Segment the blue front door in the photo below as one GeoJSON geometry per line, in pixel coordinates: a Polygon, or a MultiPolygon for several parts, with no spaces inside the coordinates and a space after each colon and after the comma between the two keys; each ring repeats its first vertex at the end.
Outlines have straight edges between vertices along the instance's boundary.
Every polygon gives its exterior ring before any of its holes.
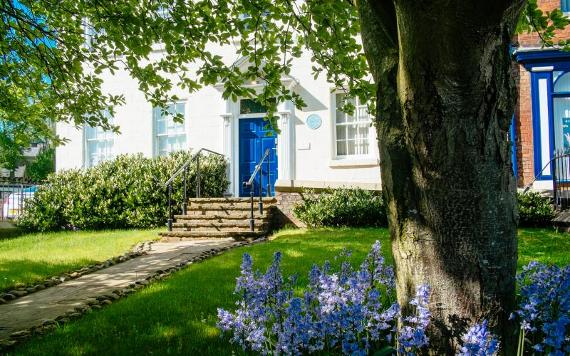
{"type": "Polygon", "coordinates": [[[243,182],[248,181],[256,166],[259,162],[268,148],[269,150],[269,159],[264,162],[260,173],[257,174],[254,181],[253,187],[256,197],[259,193],[259,186],[261,183],[262,193],[264,196],[268,196],[268,176],[269,178],[269,195],[274,195],[274,185],[277,178],[277,163],[276,146],[277,138],[276,134],[273,130],[266,127],[267,122],[261,118],[255,118],[251,119],[239,119],[239,174],[240,196],[250,196],[250,188],[244,187],[243,182]],[[260,174],[261,173],[263,177],[260,183],[260,174]]]}

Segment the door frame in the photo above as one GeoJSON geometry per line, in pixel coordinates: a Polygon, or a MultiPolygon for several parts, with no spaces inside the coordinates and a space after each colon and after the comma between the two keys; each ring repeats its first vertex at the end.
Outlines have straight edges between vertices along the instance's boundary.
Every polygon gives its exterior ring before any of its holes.
{"type": "MultiPolygon", "coordinates": [[[[223,120],[224,154],[229,158],[229,167],[228,176],[230,183],[228,189],[228,193],[235,197],[239,197],[239,190],[241,182],[239,182],[239,120],[242,119],[263,117],[264,113],[248,114],[240,114],[240,100],[244,98],[239,98],[235,101],[230,99],[226,100],[226,113],[220,115],[223,120]]],[[[287,101],[278,103],[278,126],[281,131],[277,136],[277,148],[278,180],[291,180],[295,179],[295,146],[294,148],[295,133],[293,116],[294,110],[293,102],[287,101]]]]}

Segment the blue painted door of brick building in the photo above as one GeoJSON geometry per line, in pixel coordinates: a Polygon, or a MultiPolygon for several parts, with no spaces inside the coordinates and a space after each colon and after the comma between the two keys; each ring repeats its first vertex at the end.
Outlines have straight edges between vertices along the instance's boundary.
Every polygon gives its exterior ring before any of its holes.
{"type": "Polygon", "coordinates": [[[277,179],[278,166],[276,145],[277,143],[277,134],[271,129],[266,127],[267,122],[261,118],[239,119],[239,172],[240,196],[249,196],[251,189],[243,187],[243,182],[247,181],[254,171],[256,166],[261,159],[267,148],[270,152],[269,157],[269,166],[266,160],[262,166],[263,178],[261,182],[259,172],[256,177],[253,185],[254,193],[257,197],[259,193],[259,184],[262,184],[262,194],[267,197],[267,184],[269,175],[270,191],[270,195],[274,195],[274,186],[277,179]]]}

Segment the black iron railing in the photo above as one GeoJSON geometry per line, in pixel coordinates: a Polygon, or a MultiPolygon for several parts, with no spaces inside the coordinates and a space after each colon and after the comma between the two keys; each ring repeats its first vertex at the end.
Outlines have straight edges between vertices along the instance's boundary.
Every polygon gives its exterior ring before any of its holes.
{"type": "Polygon", "coordinates": [[[557,209],[562,210],[566,209],[570,207],[570,153],[562,151],[556,151],[554,155],[552,168],[553,180],[553,189],[554,203],[557,209]]]}
{"type": "Polygon", "coordinates": [[[187,214],[188,200],[188,176],[190,165],[194,162],[196,162],[196,197],[201,198],[201,175],[200,158],[203,152],[209,152],[207,153],[218,155],[223,157],[224,155],[214,151],[205,148],[201,148],[178,169],[175,172],[163,185],[167,187],[168,213],[168,230],[172,232],[172,226],[174,219],[173,211],[172,207],[173,203],[173,182],[178,176],[182,175],[183,185],[183,194],[182,211],[183,215],[187,214]]]}
{"type": "Polygon", "coordinates": [[[5,220],[11,220],[15,219],[25,211],[27,200],[33,197],[37,189],[37,185],[29,183],[0,182],[0,221],[5,220]]]}
{"type": "Polygon", "coordinates": [[[554,152],[553,157],[541,170],[528,185],[524,187],[524,192],[527,192],[539,177],[549,168],[552,175],[552,181],[553,187],[552,191],[555,207],[559,210],[563,210],[570,207],[570,153],[566,150],[558,150],[554,152]]]}
{"type": "Polygon", "coordinates": [[[249,223],[251,231],[254,231],[255,222],[254,211],[254,194],[255,189],[254,184],[256,176],[259,174],[259,182],[258,186],[259,190],[259,200],[258,205],[259,213],[263,215],[263,171],[262,167],[264,162],[266,161],[267,167],[267,191],[266,193],[268,197],[271,196],[270,171],[270,162],[269,157],[270,153],[270,149],[268,148],[259,162],[256,166],[248,181],[243,182],[244,187],[249,187],[250,193],[250,221],[249,223]]]}

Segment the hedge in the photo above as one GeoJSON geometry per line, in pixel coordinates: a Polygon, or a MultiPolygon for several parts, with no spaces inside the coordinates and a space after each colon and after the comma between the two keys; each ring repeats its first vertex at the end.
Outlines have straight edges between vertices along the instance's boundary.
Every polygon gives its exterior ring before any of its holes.
{"type": "MultiPolygon", "coordinates": [[[[294,207],[293,211],[297,218],[310,227],[329,227],[348,226],[352,227],[377,226],[381,227],[387,225],[387,220],[385,206],[380,192],[368,191],[357,189],[329,189],[319,193],[310,189],[303,193],[304,200],[294,207]]],[[[519,223],[520,227],[542,227],[551,226],[554,215],[554,211],[550,197],[544,196],[536,192],[517,193],[519,223]]]]}
{"type": "Polygon", "coordinates": [[[318,193],[311,190],[303,192],[304,200],[294,207],[293,211],[297,218],[298,218],[309,227],[382,227],[387,226],[386,209],[380,192],[357,189],[328,189],[318,193]]]}
{"type": "MultiPolygon", "coordinates": [[[[17,221],[17,225],[23,229],[35,231],[49,231],[65,229],[87,229],[91,230],[119,228],[145,228],[163,226],[167,219],[167,191],[164,183],[178,167],[191,157],[191,152],[177,152],[165,157],[155,158],[146,158],[141,155],[121,155],[112,160],[104,162],[92,168],[83,170],[68,170],[49,175],[45,184],[40,186],[34,197],[27,201],[25,211],[17,221]]],[[[205,197],[221,197],[229,184],[226,174],[227,163],[221,156],[209,156],[203,155],[201,159],[201,194],[205,197]]],[[[182,180],[180,176],[174,183],[173,196],[175,213],[179,213],[183,199],[182,180]]],[[[189,197],[195,196],[196,166],[191,164],[189,171],[188,190],[189,197]]]]}
{"type": "Polygon", "coordinates": [[[526,193],[517,193],[518,210],[519,218],[519,226],[524,227],[539,227],[552,226],[552,220],[554,217],[554,210],[550,196],[544,196],[537,192],[528,192],[526,193]]]}

